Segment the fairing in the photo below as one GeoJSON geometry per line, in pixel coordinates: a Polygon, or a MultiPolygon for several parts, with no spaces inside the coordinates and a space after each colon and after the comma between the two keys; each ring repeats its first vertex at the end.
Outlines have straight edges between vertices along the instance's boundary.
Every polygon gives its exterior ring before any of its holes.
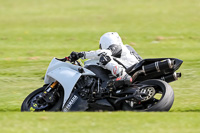
{"type": "Polygon", "coordinates": [[[63,106],[67,101],[76,83],[81,76],[82,75],[90,75],[95,76],[95,74],[89,70],[85,68],[83,68],[84,72],[82,73],[80,73],[78,69],[81,67],[71,64],[67,62],[63,62],[58,60],[55,58],[53,58],[53,59],[49,65],[49,66],[46,73],[44,83],[45,81],[45,84],[53,83],[51,82],[57,81],[61,84],[64,89],[64,95],[63,106]]]}

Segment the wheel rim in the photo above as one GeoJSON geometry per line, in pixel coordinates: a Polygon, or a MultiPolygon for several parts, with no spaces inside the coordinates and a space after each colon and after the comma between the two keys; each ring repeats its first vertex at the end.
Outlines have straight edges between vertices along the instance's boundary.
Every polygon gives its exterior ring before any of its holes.
{"type": "Polygon", "coordinates": [[[59,99],[56,94],[55,99],[55,101],[51,104],[46,102],[42,97],[43,92],[41,92],[35,95],[29,100],[27,104],[28,106],[28,110],[33,112],[34,111],[45,111],[43,110],[47,111],[51,109],[53,105],[54,106],[58,101],[59,99]]]}
{"type": "Polygon", "coordinates": [[[165,91],[163,91],[161,87],[157,86],[152,87],[155,89],[155,93],[153,90],[152,92],[152,88],[150,89],[149,89],[151,93],[148,94],[151,94],[146,97],[145,98],[145,99],[138,103],[138,102],[136,103],[134,99],[126,100],[123,105],[123,109],[130,110],[147,110],[151,108],[151,107],[155,105],[160,101],[161,101],[165,93],[165,91]]]}
{"type": "Polygon", "coordinates": [[[47,107],[50,105],[43,100],[43,102],[41,96],[42,98],[41,94],[42,96],[42,92],[36,95],[31,99],[29,104],[30,108],[29,107],[30,111],[34,110],[35,111],[43,110],[47,108],[47,107]]]}

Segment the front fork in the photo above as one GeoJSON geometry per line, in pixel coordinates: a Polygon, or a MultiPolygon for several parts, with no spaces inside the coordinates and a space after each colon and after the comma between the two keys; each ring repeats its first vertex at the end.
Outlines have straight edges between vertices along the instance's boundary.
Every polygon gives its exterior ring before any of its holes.
{"type": "Polygon", "coordinates": [[[53,103],[55,99],[54,96],[54,95],[57,90],[57,89],[54,88],[58,85],[58,83],[60,82],[56,81],[55,82],[50,85],[50,86],[46,88],[42,95],[43,99],[48,103],[53,103]]]}
{"type": "Polygon", "coordinates": [[[46,88],[44,92],[45,94],[49,92],[53,89],[54,89],[54,88],[58,83],[58,81],[56,81],[49,86],[51,87],[46,88]]]}

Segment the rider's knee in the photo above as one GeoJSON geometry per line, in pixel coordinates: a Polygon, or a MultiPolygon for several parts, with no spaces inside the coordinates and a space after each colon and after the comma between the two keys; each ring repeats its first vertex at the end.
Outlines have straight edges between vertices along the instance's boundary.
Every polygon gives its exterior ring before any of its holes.
{"type": "Polygon", "coordinates": [[[118,77],[123,75],[126,74],[125,69],[122,67],[118,65],[114,66],[113,65],[112,72],[111,70],[112,75],[118,77]]]}

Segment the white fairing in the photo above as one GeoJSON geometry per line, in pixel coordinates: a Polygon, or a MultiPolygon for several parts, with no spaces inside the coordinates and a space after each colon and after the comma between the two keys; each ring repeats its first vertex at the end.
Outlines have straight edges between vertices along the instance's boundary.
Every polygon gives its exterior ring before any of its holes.
{"type": "Polygon", "coordinates": [[[61,84],[64,89],[64,95],[63,106],[67,101],[76,83],[82,75],[91,75],[95,76],[95,74],[89,70],[85,68],[82,69],[84,69],[84,73],[80,73],[77,69],[81,67],[65,62],[60,61],[54,58],[53,58],[47,70],[44,81],[46,85],[47,84],[52,83],[52,82],[57,81],[61,84]]]}

